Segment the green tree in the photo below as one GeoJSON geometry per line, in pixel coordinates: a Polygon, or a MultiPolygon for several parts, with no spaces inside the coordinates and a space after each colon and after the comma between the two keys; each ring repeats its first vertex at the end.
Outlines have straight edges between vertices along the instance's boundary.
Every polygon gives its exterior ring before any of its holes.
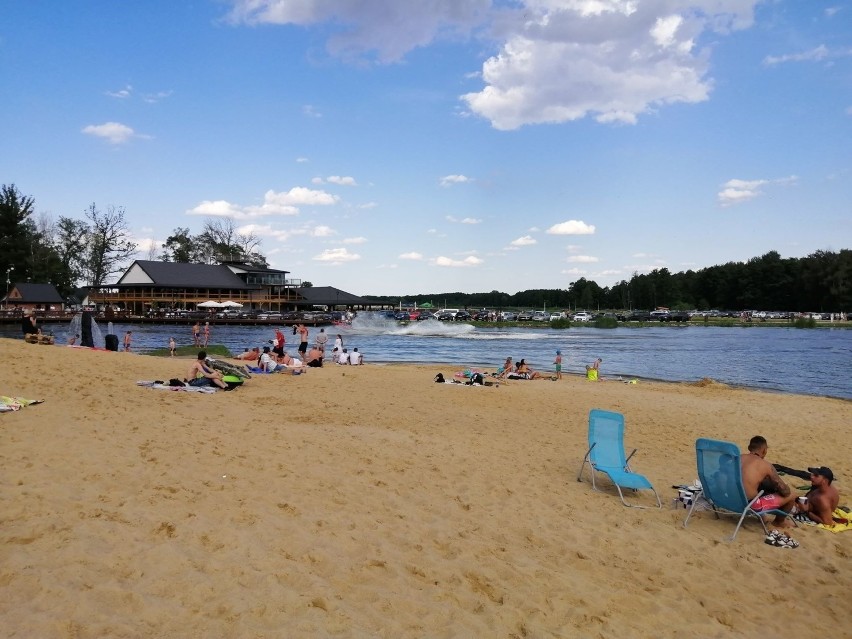
{"type": "Polygon", "coordinates": [[[34,199],[30,196],[25,196],[12,184],[0,186],[0,271],[4,276],[9,268],[13,269],[9,277],[13,281],[25,281],[29,279],[32,272],[31,261],[31,243],[35,232],[34,223],[29,219],[34,210],[34,199]]]}

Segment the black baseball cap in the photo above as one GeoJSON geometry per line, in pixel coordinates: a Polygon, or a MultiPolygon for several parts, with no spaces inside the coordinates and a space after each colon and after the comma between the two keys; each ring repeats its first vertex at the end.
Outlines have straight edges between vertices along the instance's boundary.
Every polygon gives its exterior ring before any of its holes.
{"type": "Polygon", "coordinates": [[[829,482],[829,483],[833,482],[834,477],[833,473],[830,468],[824,466],[820,467],[809,467],[808,470],[812,475],[819,475],[825,477],[829,482]]]}

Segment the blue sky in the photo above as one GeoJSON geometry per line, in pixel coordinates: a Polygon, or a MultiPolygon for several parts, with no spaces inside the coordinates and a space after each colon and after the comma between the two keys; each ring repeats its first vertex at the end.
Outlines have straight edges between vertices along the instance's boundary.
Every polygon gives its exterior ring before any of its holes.
{"type": "Polygon", "coordinates": [[[772,249],[787,257],[852,247],[852,6],[844,2],[769,0],[190,0],[54,2],[5,0],[0,6],[0,181],[34,197],[39,215],[81,217],[89,204],[123,206],[142,259],[179,226],[198,233],[208,217],[228,217],[263,240],[260,249],[274,267],[290,271],[293,277],[362,294],[566,288],[581,276],[605,286],[663,266],[674,272],[758,256],[772,249]]]}

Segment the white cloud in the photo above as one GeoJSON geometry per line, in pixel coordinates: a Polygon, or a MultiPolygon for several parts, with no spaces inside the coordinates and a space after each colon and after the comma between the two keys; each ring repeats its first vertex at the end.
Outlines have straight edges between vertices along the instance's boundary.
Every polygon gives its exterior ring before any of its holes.
{"type": "Polygon", "coordinates": [[[447,187],[451,186],[455,184],[461,184],[471,182],[473,179],[463,175],[448,175],[440,178],[439,182],[442,187],[447,187]]]}
{"type": "Polygon", "coordinates": [[[435,259],[434,263],[438,266],[447,267],[470,267],[477,266],[483,263],[483,260],[472,255],[460,260],[456,260],[447,257],[441,256],[435,259]]]}
{"type": "Polygon", "coordinates": [[[511,241],[510,246],[517,247],[535,245],[538,241],[528,235],[526,235],[511,241]]]}
{"type": "Polygon", "coordinates": [[[309,159],[305,157],[297,157],[295,161],[298,163],[305,163],[309,162],[309,159]]]}
{"type": "Polygon", "coordinates": [[[321,118],[322,114],[315,109],[312,105],[304,105],[302,108],[302,112],[304,116],[315,118],[321,118]]]}
{"type": "Polygon", "coordinates": [[[815,61],[821,61],[830,55],[828,48],[824,45],[821,45],[808,51],[795,54],[788,54],[777,56],[766,56],[763,61],[764,66],[770,66],[786,62],[815,61]]]}
{"type": "Polygon", "coordinates": [[[106,94],[108,96],[120,99],[125,99],[131,96],[133,91],[133,87],[128,84],[124,88],[117,91],[107,91],[106,94]]]}
{"type": "Polygon", "coordinates": [[[229,16],[233,23],[294,25],[305,27],[323,23],[334,24],[333,35],[328,39],[327,48],[331,54],[346,57],[358,57],[373,51],[378,61],[385,63],[397,61],[413,49],[427,45],[437,37],[447,37],[467,34],[472,27],[484,22],[492,0],[430,0],[426,2],[401,2],[397,0],[302,0],[295,2],[288,0],[230,0],[233,7],[229,16]]]}
{"type": "Polygon", "coordinates": [[[516,21],[504,20],[506,39],[499,52],[484,63],[482,75],[485,85],[482,90],[461,96],[472,112],[489,120],[494,128],[507,130],[530,124],[567,122],[591,116],[602,122],[636,123],[638,116],[667,104],[700,102],[708,99],[713,82],[708,77],[708,53],[696,49],[696,42],[704,31],[749,27],[757,0],[694,0],[690,3],[607,0],[526,0],[517,11],[516,21]]]}
{"type": "Polygon", "coordinates": [[[748,180],[732,179],[725,183],[717,195],[718,202],[722,207],[727,207],[749,201],[763,194],[762,186],[771,185],[792,185],[798,182],[798,176],[788,176],[788,177],[771,180],[764,179],[752,180],[748,180]]]}
{"type": "Polygon", "coordinates": [[[456,218],[450,215],[445,216],[447,220],[453,223],[457,223],[464,224],[473,225],[481,223],[483,221],[480,219],[472,218],[468,217],[461,219],[456,218]]]}
{"type": "Polygon", "coordinates": [[[547,234],[560,235],[590,235],[594,234],[596,229],[594,225],[589,225],[580,220],[568,220],[568,221],[556,224],[550,227],[546,232],[547,234]]]}
{"type": "Polygon", "coordinates": [[[320,254],[311,258],[314,260],[329,263],[333,265],[337,265],[362,259],[360,255],[351,253],[345,248],[334,248],[332,249],[327,249],[320,254]]]}
{"type": "Polygon", "coordinates": [[[346,176],[347,177],[335,176],[330,176],[326,178],[328,183],[345,186],[357,186],[356,180],[352,177],[346,176]]]}
{"type": "Polygon", "coordinates": [[[173,90],[169,90],[167,91],[161,91],[154,93],[144,94],[142,97],[143,101],[147,103],[152,104],[156,103],[166,98],[171,96],[173,94],[173,90]]]}
{"type": "Polygon", "coordinates": [[[587,275],[588,271],[584,269],[574,268],[564,269],[559,273],[566,275],[575,276],[582,276],[587,275]]]}
{"type": "Polygon", "coordinates": [[[320,225],[313,228],[313,230],[309,233],[313,237],[329,237],[333,236],[337,234],[337,232],[327,226],[320,225]]]}
{"type": "Polygon", "coordinates": [[[410,252],[401,254],[397,257],[400,259],[411,260],[415,260],[415,261],[423,259],[423,254],[416,252],[410,252]]]}
{"type": "Polygon", "coordinates": [[[825,9],[825,15],[830,18],[837,14],[841,10],[841,6],[832,6],[834,7],[829,7],[825,9]]]}
{"type": "Polygon", "coordinates": [[[565,260],[569,263],[596,263],[600,260],[596,257],[583,255],[568,256],[565,260]]]}
{"type": "Polygon", "coordinates": [[[357,206],[360,210],[361,209],[367,210],[375,208],[379,205],[375,202],[368,202],[357,206]]]}
{"type": "Polygon", "coordinates": [[[362,236],[347,238],[343,239],[343,244],[348,244],[353,245],[367,243],[368,239],[362,236]]]}
{"type": "Polygon", "coordinates": [[[314,190],[303,187],[295,187],[285,192],[267,191],[264,195],[264,201],[262,205],[241,206],[222,200],[211,201],[207,199],[186,213],[190,215],[202,215],[218,217],[231,217],[235,219],[246,219],[267,216],[293,216],[299,213],[299,206],[326,206],[335,204],[339,201],[338,197],[320,190],[314,190]]]}
{"type": "Polygon", "coordinates": [[[120,123],[114,122],[109,122],[99,125],[88,125],[81,130],[82,133],[105,139],[111,144],[121,144],[126,142],[135,137],[143,138],[147,138],[148,136],[138,134],[130,127],[120,123]]]}

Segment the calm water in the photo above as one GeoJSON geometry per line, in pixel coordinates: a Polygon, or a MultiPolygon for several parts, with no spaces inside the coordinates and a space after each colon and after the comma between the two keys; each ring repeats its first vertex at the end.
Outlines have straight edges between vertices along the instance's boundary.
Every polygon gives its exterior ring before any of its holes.
{"type": "MultiPolygon", "coordinates": [[[[496,368],[509,356],[525,359],[534,369],[550,373],[557,348],[563,352],[563,371],[579,373],[598,356],[603,359],[602,372],[605,377],[636,377],[675,381],[693,381],[707,377],[725,383],[777,391],[838,397],[852,399],[852,331],[843,329],[721,328],[699,326],[598,329],[587,327],[558,330],[548,328],[485,328],[428,321],[405,326],[364,313],[349,327],[327,327],[330,348],[336,333],[341,333],[346,348],[358,347],[368,363],[400,362],[446,364],[435,368],[446,373],[470,367],[496,368]]],[[[126,330],[133,330],[133,347],[137,352],[166,347],[169,336],[174,336],[180,346],[192,343],[190,327],[116,324],[112,327],[120,340],[126,330]]],[[[270,327],[236,327],[211,326],[211,343],[223,344],[233,352],[265,344],[274,336],[270,327]]],[[[68,325],[48,324],[44,330],[52,330],[61,344],[67,339],[68,325]]],[[[20,337],[18,326],[0,327],[0,335],[20,337]]],[[[284,330],[289,351],[296,349],[296,339],[291,330],[284,330]]],[[[100,323],[101,332],[107,333],[107,325],[100,323]]],[[[320,329],[311,329],[312,340],[320,329]]]]}

